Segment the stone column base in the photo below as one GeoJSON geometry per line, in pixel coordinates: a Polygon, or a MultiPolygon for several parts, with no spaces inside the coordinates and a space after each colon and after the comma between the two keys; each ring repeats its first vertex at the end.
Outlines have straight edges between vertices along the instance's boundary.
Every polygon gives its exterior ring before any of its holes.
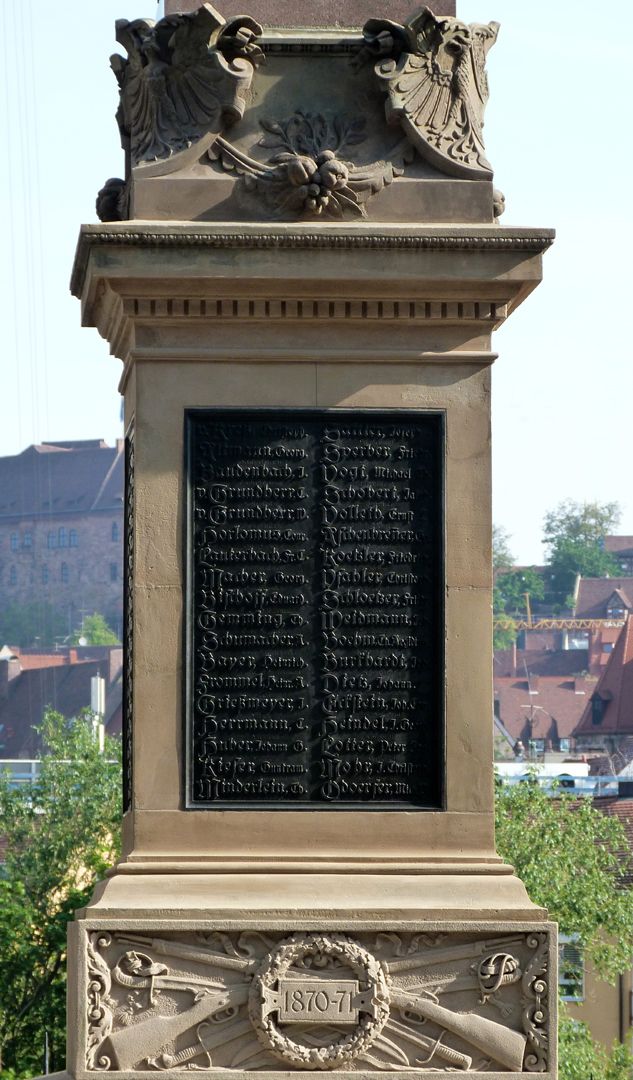
{"type": "MultiPolygon", "coordinates": [[[[338,1076],[376,1078],[385,1072],[430,1077],[457,1071],[507,1077],[532,1072],[555,1077],[556,965],[554,928],[551,923],[520,920],[421,920],[354,917],[350,912],[322,919],[261,917],[237,909],[228,917],[114,917],[93,912],[71,926],[69,957],[69,1075],[86,1080],[101,1072],[149,1077],[162,1070],[181,1080],[193,1070],[243,1080],[255,1070],[278,1080],[294,1075],[304,1079],[318,1071],[335,1071],[338,1076]]],[[[323,880],[323,907],[327,909],[329,882],[323,880]]],[[[426,880],[417,878],[417,888],[422,895],[426,880]]],[[[241,890],[242,909],[250,906],[241,890]]]]}

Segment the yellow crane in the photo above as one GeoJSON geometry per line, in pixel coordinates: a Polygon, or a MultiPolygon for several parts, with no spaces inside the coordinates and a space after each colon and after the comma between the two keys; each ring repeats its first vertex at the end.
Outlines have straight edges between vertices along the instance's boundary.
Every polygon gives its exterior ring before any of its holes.
{"type": "MultiPolygon", "coordinates": [[[[524,593],[526,613],[525,619],[512,619],[515,630],[594,630],[604,628],[620,628],[624,625],[625,619],[586,618],[564,617],[533,618],[531,608],[529,591],[524,593]]],[[[508,616],[501,619],[494,619],[494,627],[508,627],[508,616]]]]}

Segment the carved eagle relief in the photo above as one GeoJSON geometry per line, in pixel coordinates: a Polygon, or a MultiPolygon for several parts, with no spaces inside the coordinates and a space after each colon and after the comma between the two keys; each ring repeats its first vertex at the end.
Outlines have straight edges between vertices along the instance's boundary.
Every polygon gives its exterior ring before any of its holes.
{"type": "Polygon", "coordinates": [[[384,20],[371,20],[364,26],[365,54],[381,57],[375,65],[376,74],[387,85],[388,99],[386,109],[389,122],[398,122],[420,154],[441,171],[457,177],[475,179],[491,179],[492,169],[485,155],[483,136],[483,113],[489,94],[485,65],[487,53],[497,39],[499,23],[468,25],[453,17],[437,17],[425,6],[410,23],[403,25],[384,20]]]}
{"type": "Polygon", "coordinates": [[[155,24],[152,20],[116,21],[116,38],[127,49],[128,59],[116,54],[110,59],[120,89],[120,102],[117,115],[122,141],[132,166],[165,158],[189,146],[206,133],[218,133],[227,125],[241,117],[245,106],[243,95],[250,85],[254,67],[264,56],[254,40],[262,28],[249,17],[239,17],[226,22],[210,4],[204,4],[193,13],[165,17],[155,24]]]}

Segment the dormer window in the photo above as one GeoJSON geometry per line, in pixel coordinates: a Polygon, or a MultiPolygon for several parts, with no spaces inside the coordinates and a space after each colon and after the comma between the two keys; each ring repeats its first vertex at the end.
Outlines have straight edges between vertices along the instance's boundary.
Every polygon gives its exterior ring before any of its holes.
{"type": "Polygon", "coordinates": [[[601,725],[604,717],[605,700],[596,694],[592,698],[591,704],[592,708],[592,723],[595,727],[601,725]]]}
{"type": "Polygon", "coordinates": [[[621,620],[624,619],[628,609],[628,605],[626,597],[622,595],[621,590],[614,590],[609,596],[605,607],[607,619],[621,620]]]}

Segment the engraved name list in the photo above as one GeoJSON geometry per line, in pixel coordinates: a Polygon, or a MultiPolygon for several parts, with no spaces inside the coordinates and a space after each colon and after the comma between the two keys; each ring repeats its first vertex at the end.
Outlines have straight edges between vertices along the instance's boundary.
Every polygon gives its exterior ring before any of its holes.
{"type": "Polygon", "coordinates": [[[351,805],[440,807],[442,783],[441,635],[442,563],[442,417],[436,413],[212,411],[188,412],[189,548],[187,740],[189,806],[347,807],[351,805]]]}

